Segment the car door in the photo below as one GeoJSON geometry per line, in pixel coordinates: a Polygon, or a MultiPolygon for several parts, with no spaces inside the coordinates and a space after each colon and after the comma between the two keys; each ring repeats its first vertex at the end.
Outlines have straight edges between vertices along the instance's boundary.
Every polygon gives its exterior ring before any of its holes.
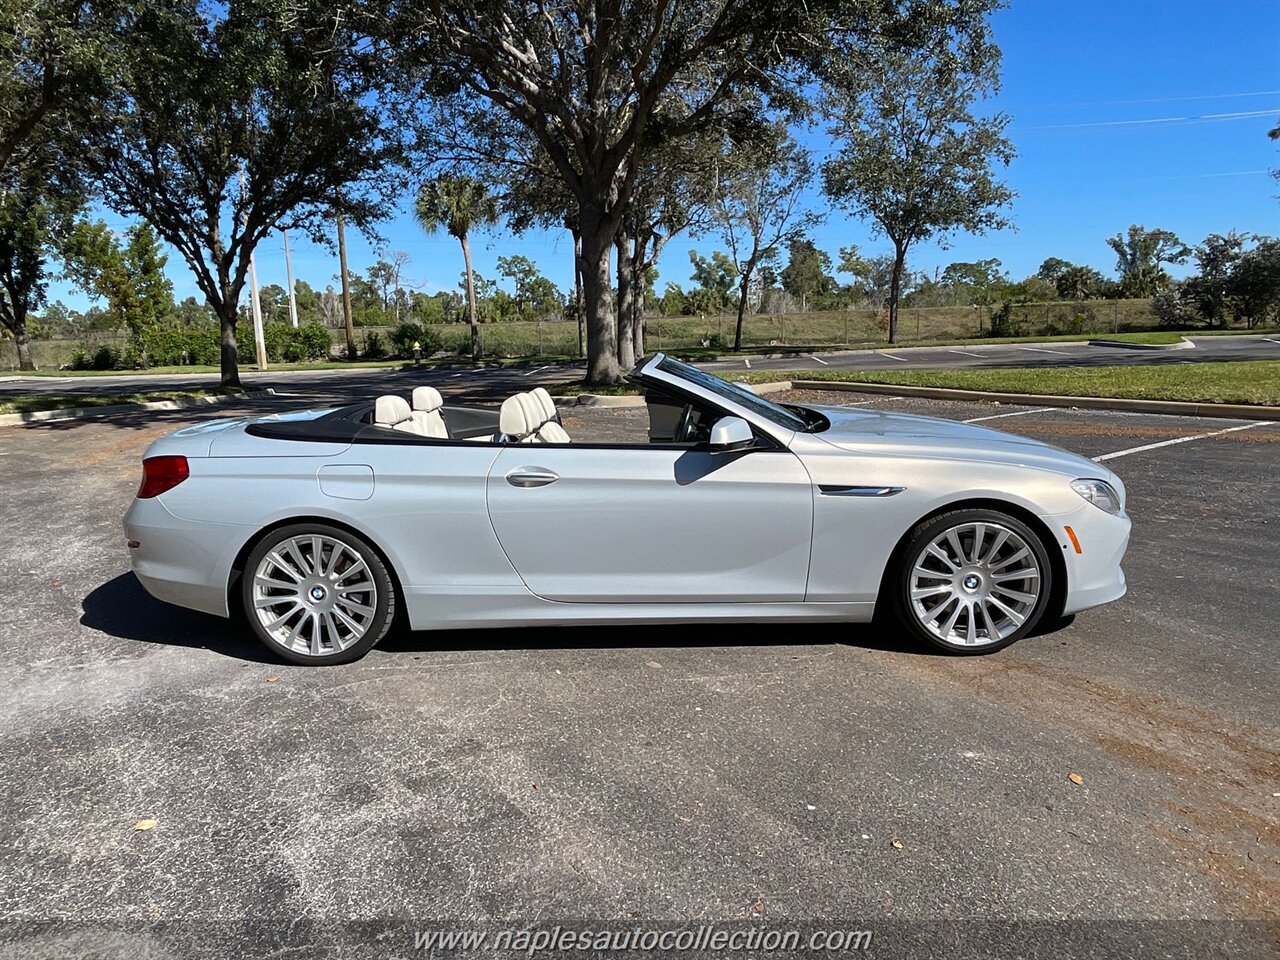
{"type": "Polygon", "coordinates": [[[779,447],[713,453],[705,445],[680,447],[672,445],[598,446],[517,444],[505,448],[491,466],[487,483],[489,515],[500,543],[529,590],[542,597],[569,602],[755,602],[804,600],[812,532],[813,496],[809,475],[797,456],[779,447]]]}

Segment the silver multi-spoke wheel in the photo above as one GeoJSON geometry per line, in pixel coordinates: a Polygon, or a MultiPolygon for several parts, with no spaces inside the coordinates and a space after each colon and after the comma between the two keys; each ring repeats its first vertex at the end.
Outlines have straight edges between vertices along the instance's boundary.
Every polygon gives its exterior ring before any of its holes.
{"type": "Polygon", "coordinates": [[[1036,609],[1043,588],[1044,572],[1036,552],[1022,534],[999,522],[969,521],[950,526],[933,537],[914,557],[909,574],[909,605],[919,624],[934,637],[950,646],[980,647],[1001,642],[1019,630],[1036,609]]]}
{"type": "Polygon", "coordinates": [[[251,598],[253,614],[264,632],[283,648],[299,656],[320,657],[340,653],[363,640],[375,623],[378,605],[378,585],[366,558],[349,544],[325,534],[309,533],[280,540],[263,555],[253,571],[251,598]]]}

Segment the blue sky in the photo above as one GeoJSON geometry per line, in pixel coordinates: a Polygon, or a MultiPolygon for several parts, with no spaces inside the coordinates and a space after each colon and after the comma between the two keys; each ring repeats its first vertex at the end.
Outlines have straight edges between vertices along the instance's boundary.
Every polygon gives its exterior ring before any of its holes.
{"type": "MultiPolygon", "coordinates": [[[[952,262],[997,257],[1016,279],[1033,272],[1047,256],[1058,256],[1112,273],[1115,263],[1104,239],[1136,223],[1169,229],[1191,244],[1216,231],[1280,234],[1280,185],[1266,171],[1280,166],[1280,149],[1265,135],[1280,119],[1280,0],[1015,0],[993,21],[997,39],[1004,52],[1004,87],[990,105],[1013,116],[1009,134],[1019,153],[1006,178],[1018,195],[1010,213],[1017,230],[954,238],[948,250],[930,242],[914,248],[909,266],[929,271],[952,262]]],[[[407,212],[382,227],[387,249],[409,252],[408,282],[426,292],[455,287],[462,269],[461,253],[452,238],[424,236],[407,212]]],[[[564,290],[571,286],[571,242],[563,232],[514,236],[500,230],[473,240],[474,265],[481,274],[495,278],[497,256],[519,253],[529,257],[564,290]]],[[[833,210],[814,238],[835,259],[837,248],[856,242],[866,254],[889,251],[867,225],[833,210]]],[[[338,268],[333,253],[291,235],[295,276],[323,290],[338,268]]],[[[660,264],[659,290],[669,280],[689,287],[689,249],[715,250],[716,237],[672,239],[660,264]]],[[[258,248],[259,283],[286,283],[279,238],[258,248]]],[[[348,238],[350,268],[362,272],[378,253],[357,234],[348,238]]],[[[175,253],[168,266],[179,298],[198,293],[187,269],[175,253]]],[[[86,302],[55,283],[49,293],[79,307],[86,302]]],[[[827,206],[815,187],[808,199],[816,210],[827,206]]],[[[821,134],[808,134],[805,141],[821,152],[821,134]]],[[[127,224],[108,213],[107,222],[119,229],[127,224]]]]}

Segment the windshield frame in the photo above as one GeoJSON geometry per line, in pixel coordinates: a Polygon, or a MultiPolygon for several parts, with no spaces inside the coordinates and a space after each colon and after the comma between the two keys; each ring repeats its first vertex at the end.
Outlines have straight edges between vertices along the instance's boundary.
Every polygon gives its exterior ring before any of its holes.
{"type": "Polygon", "coordinates": [[[742,408],[777,428],[792,432],[809,433],[814,425],[787,408],[770,401],[751,391],[699,368],[660,353],[637,371],[642,379],[646,370],[654,370],[711,394],[716,400],[723,401],[742,408]]]}

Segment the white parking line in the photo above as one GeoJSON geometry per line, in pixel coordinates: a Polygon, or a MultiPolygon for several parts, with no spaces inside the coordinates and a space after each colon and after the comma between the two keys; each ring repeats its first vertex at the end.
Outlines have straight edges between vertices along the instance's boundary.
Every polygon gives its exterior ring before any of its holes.
{"type": "Polygon", "coordinates": [[[544,366],[529,371],[521,375],[527,377],[550,368],[549,366],[544,366]]]}
{"type": "Polygon", "coordinates": [[[1016,349],[1033,352],[1037,352],[1058,355],[1066,355],[1063,351],[1046,349],[1042,348],[1028,347],[1022,346],[1024,347],[1017,347],[1016,349]]]}
{"type": "Polygon", "coordinates": [[[1267,337],[1264,337],[1263,340],[1267,342],[1271,342],[1280,345],[1280,339],[1271,338],[1267,337]]]}
{"type": "Polygon", "coordinates": [[[811,359],[823,365],[829,365],[828,362],[823,360],[816,356],[811,356],[811,359]]]}
{"type": "Polygon", "coordinates": [[[744,362],[746,366],[747,370],[751,368],[751,364],[749,359],[744,358],[744,362]]]}
{"type": "Polygon", "coordinates": [[[905,358],[887,353],[879,352],[878,355],[902,362],[910,362],[905,358]]]}
{"type": "Polygon", "coordinates": [[[982,355],[967,351],[952,349],[947,351],[948,352],[961,355],[978,358],[982,358],[982,355]]]}
{"type": "Polygon", "coordinates": [[[1259,427],[1273,425],[1273,421],[1259,421],[1202,434],[1183,437],[1140,446],[1094,457],[1094,462],[1102,462],[1132,454],[1184,443],[1209,438],[1259,427]]]}
{"type": "Polygon", "coordinates": [[[1010,412],[974,418],[962,421],[966,423],[973,423],[995,419],[1047,412],[1056,409],[1051,408],[1040,408],[1010,412]]]}

